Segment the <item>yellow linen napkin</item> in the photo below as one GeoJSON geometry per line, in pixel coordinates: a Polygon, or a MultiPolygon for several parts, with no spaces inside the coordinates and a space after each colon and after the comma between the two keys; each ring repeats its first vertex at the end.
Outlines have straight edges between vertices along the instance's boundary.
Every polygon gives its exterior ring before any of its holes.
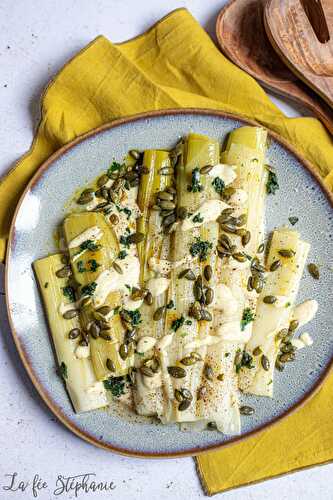
{"type": "MultiPolygon", "coordinates": [[[[315,118],[289,119],[271,102],[262,89],[252,78],[231,63],[220,53],[206,33],[185,9],[178,9],[161,20],[146,33],[125,43],[115,45],[103,37],[98,37],[67,64],[49,85],[42,99],[42,118],[31,149],[0,183],[0,257],[4,259],[6,242],[12,213],[24,187],[43,161],[61,146],[79,135],[116,118],[153,109],[184,107],[212,108],[242,114],[281,134],[312,162],[329,187],[333,190],[333,147],[331,139],[324,128],[315,118]]],[[[333,437],[332,402],[333,378],[331,377],[316,397],[301,410],[271,429],[259,435],[224,450],[198,458],[198,467],[207,492],[212,493],[276,475],[313,464],[330,460],[333,456],[333,437]]]]}

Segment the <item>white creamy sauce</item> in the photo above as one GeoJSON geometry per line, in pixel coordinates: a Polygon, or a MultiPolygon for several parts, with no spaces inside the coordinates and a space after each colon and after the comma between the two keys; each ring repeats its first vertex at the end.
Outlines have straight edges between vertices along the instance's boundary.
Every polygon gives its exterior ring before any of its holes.
{"type": "Polygon", "coordinates": [[[174,336],[173,332],[172,334],[168,334],[164,336],[157,342],[155,346],[156,350],[161,351],[165,349],[169,346],[171,345],[174,336]]]}
{"type": "Polygon", "coordinates": [[[141,307],[143,303],[143,299],[137,300],[135,301],[133,300],[128,296],[124,298],[124,308],[128,310],[133,311],[141,307]]]}
{"type": "Polygon", "coordinates": [[[153,278],[149,280],[146,284],[146,288],[149,290],[153,297],[157,297],[163,293],[168,289],[170,284],[170,280],[164,277],[156,277],[158,278],[153,278]]]}
{"type": "Polygon", "coordinates": [[[231,195],[230,199],[228,201],[229,204],[233,206],[238,206],[240,207],[245,205],[248,199],[248,196],[245,190],[238,188],[240,189],[236,189],[235,193],[231,195]]]}
{"type": "Polygon", "coordinates": [[[313,344],[313,340],[309,333],[307,332],[305,332],[301,334],[299,338],[305,345],[306,346],[311,346],[313,344]]]}
{"type": "Polygon", "coordinates": [[[71,240],[68,245],[68,248],[74,248],[79,246],[84,242],[87,240],[97,241],[98,240],[103,236],[103,231],[97,226],[92,226],[81,233],[76,237],[71,240]]]}
{"type": "Polygon", "coordinates": [[[305,343],[301,340],[297,338],[291,340],[291,344],[298,350],[303,348],[306,347],[305,343]]]}
{"type": "Polygon", "coordinates": [[[225,164],[216,164],[209,173],[209,176],[213,177],[217,177],[221,178],[226,186],[230,184],[236,179],[237,175],[235,170],[237,166],[232,166],[225,164]]]}
{"type": "Polygon", "coordinates": [[[59,313],[62,315],[69,310],[78,309],[80,302],[81,301],[78,301],[74,302],[65,304],[64,302],[61,302],[58,308],[59,313]]]}
{"type": "Polygon", "coordinates": [[[229,205],[220,200],[209,200],[203,203],[193,215],[183,221],[180,226],[181,230],[187,231],[200,226],[206,223],[211,222],[216,220],[224,209],[229,208],[229,205]],[[195,217],[200,217],[201,222],[194,222],[195,217]]]}
{"type": "Polygon", "coordinates": [[[306,300],[306,301],[296,306],[293,311],[292,320],[298,320],[299,322],[299,327],[300,327],[306,324],[312,320],[316,314],[318,309],[318,302],[315,300],[306,300]]]}
{"type": "Polygon", "coordinates": [[[162,376],[161,371],[157,373],[152,377],[142,376],[143,385],[148,389],[155,389],[162,386],[162,376]]]}
{"type": "Polygon", "coordinates": [[[164,259],[159,259],[155,257],[151,257],[148,262],[150,269],[160,274],[167,274],[172,270],[177,268],[183,265],[191,263],[191,262],[196,259],[189,254],[182,259],[177,261],[172,262],[168,260],[164,259]]]}
{"type": "Polygon", "coordinates": [[[152,349],[155,345],[157,341],[156,338],[148,336],[143,336],[145,337],[142,337],[138,340],[136,348],[137,352],[141,353],[145,353],[152,349]]]}
{"type": "Polygon", "coordinates": [[[137,286],[139,280],[140,266],[138,258],[128,254],[123,260],[117,261],[123,270],[123,274],[118,273],[115,269],[104,270],[95,281],[97,285],[93,296],[93,300],[95,307],[103,305],[110,292],[117,291],[128,294],[128,290],[126,286],[127,285],[131,287],[137,286]]]}
{"type": "Polygon", "coordinates": [[[251,334],[252,328],[248,324],[242,332],[241,325],[239,321],[231,321],[219,326],[216,330],[216,334],[220,337],[225,341],[245,343],[249,341],[251,334]]]}
{"type": "Polygon", "coordinates": [[[75,355],[77,359],[84,359],[89,357],[90,355],[90,345],[88,344],[89,345],[85,346],[78,345],[75,350],[75,355]]]}
{"type": "Polygon", "coordinates": [[[286,305],[288,302],[288,297],[283,295],[275,295],[276,299],[277,299],[273,304],[274,307],[279,308],[286,307],[286,305]]]}
{"type": "Polygon", "coordinates": [[[218,284],[215,288],[214,300],[212,306],[216,310],[224,311],[228,315],[233,315],[237,311],[238,307],[238,302],[234,296],[230,288],[223,284],[218,284]]]}

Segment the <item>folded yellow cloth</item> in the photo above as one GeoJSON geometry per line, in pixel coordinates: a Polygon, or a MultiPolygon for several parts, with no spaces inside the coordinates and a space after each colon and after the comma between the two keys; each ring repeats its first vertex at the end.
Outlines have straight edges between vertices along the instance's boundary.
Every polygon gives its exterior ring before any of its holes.
{"type": "MultiPolygon", "coordinates": [[[[42,118],[31,149],[0,183],[0,257],[4,259],[6,242],[12,213],[24,187],[43,161],[61,146],[84,132],[117,118],[139,112],[163,108],[188,107],[211,108],[237,113],[257,121],[280,134],[290,142],[313,163],[329,187],[333,189],[333,147],[331,139],[324,128],[315,118],[289,119],[271,102],[262,89],[254,80],[227,60],[218,50],[207,34],[185,9],[178,9],[161,20],[146,33],[130,41],[115,45],[103,37],[98,37],[67,64],[46,89],[42,102],[42,118]]],[[[211,493],[238,486],[332,459],[333,455],[333,433],[332,404],[333,378],[331,377],[317,396],[301,410],[276,426],[255,437],[221,451],[198,457],[198,467],[207,492],[211,493]]]]}

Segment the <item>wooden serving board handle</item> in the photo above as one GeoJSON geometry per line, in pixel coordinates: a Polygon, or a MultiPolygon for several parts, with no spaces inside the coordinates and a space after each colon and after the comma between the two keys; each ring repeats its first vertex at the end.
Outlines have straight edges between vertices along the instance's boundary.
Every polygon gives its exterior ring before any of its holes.
{"type": "Polygon", "coordinates": [[[312,90],[301,81],[281,60],[272,48],[265,31],[263,17],[266,0],[231,0],[223,7],[218,16],[216,24],[216,34],[219,45],[223,53],[238,66],[252,76],[266,88],[295,102],[304,106],[320,119],[333,136],[333,110],[312,90]]]}
{"type": "Polygon", "coordinates": [[[329,40],[324,43],[320,40],[327,39],[327,34],[318,35],[317,30],[324,29],[324,25],[320,25],[320,18],[312,19],[315,29],[310,22],[309,0],[267,0],[264,11],[264,21],[266,32],[272,46],[279,56],[291,70],[295,74],[324,99],[329,106],[333,107],[333,4],[332,0],[321,0],[328,30],[329,40]]]}

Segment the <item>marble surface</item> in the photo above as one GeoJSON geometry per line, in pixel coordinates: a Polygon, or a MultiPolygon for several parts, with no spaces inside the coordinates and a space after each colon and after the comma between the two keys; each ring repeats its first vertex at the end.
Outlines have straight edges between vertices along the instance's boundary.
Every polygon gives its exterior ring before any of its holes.
{"type": "MultiPolygon", "coordinates": [[[[0,499],[9,500],[38,498],[48,500],[56,498],[116,498],[120,500],[170,499],[179,500],[189,497],[195,500],[204,497],[195,469],[192,458],[168,460],[144,460],[121,457],[93,447],[73,435],[58,423],[39,398],[23,368],[12,340],[6,316],[3,292],[3,270],[0,266],[0,499]],[[64,491],[65,478],[84,474],[97,474],[89,479],[108,484],[109,491],[96,492],[64,491]],[[7,490],[15,473],[14,491],[7,490]]],[[[211,35],[213,34],[216,16],[225,1],[209,0],[170,0],[166,3],[146,0],[145,5],[134,0],[57,0],[2,0],[0,4],[0,138],[1,149],[0,174],[5,173],[16,159],[29,147],[39,114],[39,96],[50,78],[60,69],[64,62],[98,34],[103,34],[115,41],[121,41],[136,35],[174,8],[186,6],[211,35]]],[[[238,500],[316,499],[329,500],[333,498],[333,465],[325,465],[252,486],[228,492],[215,498],[238,500]]],[[[296,116],[303,111],[295,108],[286,102],[273,98],[288,116],[296,116]]],[[[78,478],[72,483],[79,484],[82,478],[78,478]]]]}

